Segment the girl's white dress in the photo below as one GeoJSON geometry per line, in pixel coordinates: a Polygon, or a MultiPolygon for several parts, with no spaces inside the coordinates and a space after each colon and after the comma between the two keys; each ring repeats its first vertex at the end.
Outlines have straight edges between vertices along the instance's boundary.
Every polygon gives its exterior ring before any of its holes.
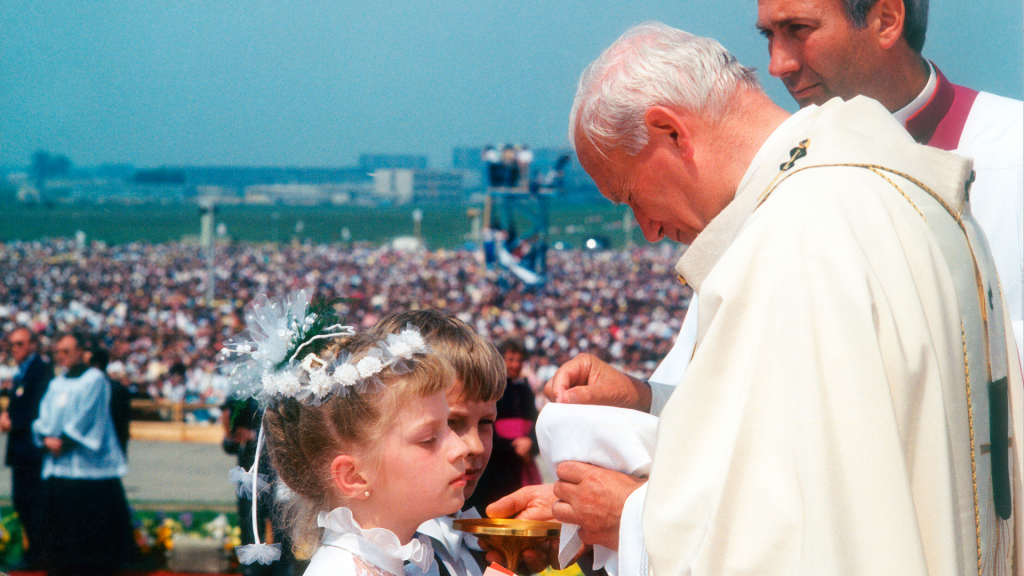
{"type": "Polygon", "coordinates": [[[427,537],[419,535],[403,546],[394,533],[384,528],[363,529],[357,524],[348,508],[340,507],[328,512],[321,512],[318,517],[318,525],[324,529],[321,545],[314,554],[303,576],[405,576],[404,565],[408,561],[422,572],[426,572],[434,562],[432,546],[427,537]]]}

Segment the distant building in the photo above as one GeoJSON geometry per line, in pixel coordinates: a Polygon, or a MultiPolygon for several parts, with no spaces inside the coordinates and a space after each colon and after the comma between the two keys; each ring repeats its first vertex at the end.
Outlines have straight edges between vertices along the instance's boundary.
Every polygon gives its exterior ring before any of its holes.
{"type": "MultiPolygon", "coordinates": [[[[366,205],[385,203],[397,205],[418,202],[479,202],[485,189],[485,167],[482,158],[483,146],[459,146],[452,149],[452,170],[431,170],[427,168],[427,156],[406,154],[361,154],[358,167],[231,167],[167,166],[141,169],[127,164],[106,164],[96,167],[81,167],[61,161],[57,169],[47,171],[44,178],[34,177],[32,167],[0,170],[0,178],[7,182],[5,190],[11,200],[29,203],[162,203],[195,202],[199,198],[210,198],[218,204],[260,204],[339,205],[351,203],[366,205]]],[[[593,183],[572,156],[564,171],[564,198],[574,201],[601,197],[593,183]]],[[[562,155],[572,152],[566,148],[536,148],[531,166],[534,179],[542,178],[562,155]]]]}
{"type": "Polygon", "coordinates": [[[244,191],[244,199],[246,204],[279,204],[302,205],[314,205],[326,203],[326,196],[318,185],[306,184],[263,184],[247,186],[244,191]]]}
{"type": "Polygon", "coordinates": [[[397,205],[403,205],[413,201],[413,194],[414,174],[412,169],[378,169],[372,173],[373,181],[373,196],[374,200],[385,203],[397,205]]]}
{"type": "Polygon", "coordinates": [[[369,174],[384,169],[400,169],[423,170],[427,170],[427,155],[379,154],[361,154],[359,160],[359,169],[365,173],[369,174]]]}
{"type": "Polygon", "coordinates": [[[373,172],[374,186],[374,199],[381,202],[398,205],[414,202],[461,202],[464,197],[464,191],[461,174],[454,171],[424,171],[408,169],[381,169],[373,172]]]}
{"type": "Polygon", "coordinates": [[[414,173],[413,194],[416,202],[459,202],[463,200],[464,195],[463,176],[457,171],[419,171],[414,173]]]}
{"type": "Polygon", "coordinates": [[[246,203],[261,204],[297,204],[301,205],[344,204],[356,198],[372,195],[373,179],[363,171],[353,168],[221,167],[184,167],[188,184],[196,191],[215,192],[217,197],[229,202],[232,197],[246,203]]]}

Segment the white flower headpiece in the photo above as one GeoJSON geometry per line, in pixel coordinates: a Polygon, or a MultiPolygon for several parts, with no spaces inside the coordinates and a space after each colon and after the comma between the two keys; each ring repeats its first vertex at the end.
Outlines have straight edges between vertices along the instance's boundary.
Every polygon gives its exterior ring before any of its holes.
{"type": "MultiPolygon", "coordinates": [[[[350,363],[347,352],[334,359],[323,360],[316,352],[330,338],[355,334],[355,328],[340,323],[329,304],[310,309],[311,293],[303,288],[279,299],[269,299],[262,294],[246,307],[245,316],[247,329],[226,341],[221,352],[224,358],[222,368],[227,374],[233,396],[238,398],[255,397],[263,404],[291,398],[316,407],[332,395],[345,396],[352,390],[363,391],[371,384],[381,384],[378,375],[387,368],[397,375],[409,373],[416,354],[428,353],[429,349],[420,332],[410,325],[398,334],[390,334],[355,363],[350,363]]],[[[261,425],[255,460],[250,470],[232,470],[228,477],[237,484],[244,483],[247,487],[236,486],[240,493],[252,494],[252,520],[257,543],[236,548],[240,562],[268,564],[280,558],[280,545],[260,544],[256,512],[260,478],[257,472],[264,435],[261,425]]]]}
{"type": "Polygon", "coordinates": [[[355,334],[355,328],[338,323],[334,311],[325,305],[310,311],[310,293],[306,290],[298,290],[281,299],[270,300],[263,294],[247,306],[245,314],[247,329],[226,341],[221,352],[225,359],[224,365],[234,396],[241,398],[251,396],[265,403],[285,398],[294,398],[309,405],[318,405],[332,394],[345,396],[351,388],[362,392],[370,383],[379,383],[378,373],[389,368],[398,375],[412,370],[408,364],[417,354],[426,353],[428,348],[421,334],[411,325],[398,334],[389,335],[356,363],[348,363],[349,354],[327,360],[319,358],[313,349],[318,341],[340,336],[355,334]]]}

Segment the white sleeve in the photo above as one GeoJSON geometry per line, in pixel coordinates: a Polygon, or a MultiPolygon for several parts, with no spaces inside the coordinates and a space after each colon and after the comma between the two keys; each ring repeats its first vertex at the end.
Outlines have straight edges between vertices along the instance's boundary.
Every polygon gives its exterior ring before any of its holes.
{"type": "Polygon", "coordinates": [[[681,380],[690,360],[694,350],[697,332],[698,296],[694,294],[687,309],[680,331],[671,350],[661,362],[649,378],[650,383],[658,383],[674,387],[681,380]]]}
{"type": "Polygon", "coordinates": [[[648,561],[641,523],[643,508],[646,502],[647,490],[647,484],[645,483],[631,494],[626,501],[620,519],[618,559],[618,576],[648,576],[648,561]]]}

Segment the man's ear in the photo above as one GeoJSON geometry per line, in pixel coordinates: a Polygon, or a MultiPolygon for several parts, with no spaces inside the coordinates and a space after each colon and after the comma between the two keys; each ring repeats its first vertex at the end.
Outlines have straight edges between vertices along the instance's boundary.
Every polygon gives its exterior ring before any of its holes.
{"type": "Polygon", "coordinates": [[[691,131],[687,124],[687,119],[686,115],[677,110],[663,106],[653,106],[645,111],[644,122],[650,136],[651,144],[659,144],[671,146],[684,158],[693,158],[694,148],[691,131]]]}
{"type": "Polygon", "coordinates": [[[332,480],[342,495],[347,498],[364,498],[369,488],[369,479],[360,460],[352,455],[343,454],[336,457],[332,462],[330,468],[332,480]]]}
{"type": "Polygon", "coordinates": [[[868,20],[871,25],[877,26],[877,35],[880,47],[884,50],[891,48],[902,37],[905,18],[905,9],[903,0],[878,0],[868,13],[868,20]]]}

